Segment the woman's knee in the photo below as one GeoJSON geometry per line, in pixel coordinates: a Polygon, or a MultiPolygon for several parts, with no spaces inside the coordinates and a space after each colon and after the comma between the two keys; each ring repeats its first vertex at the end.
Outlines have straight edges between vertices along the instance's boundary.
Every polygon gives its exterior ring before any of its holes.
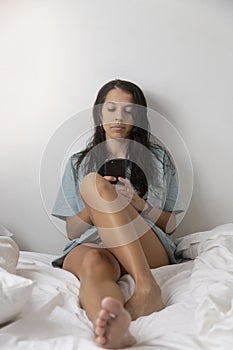
{"type": "Polygon", "coordinates": [[[71,272],[77,276],[79,278],[84,271],[85,273],[86,274],[90,274],[95,273],[98,269],[109,261],[106,256],[102,253],[100,249],[96,248],[86,248],[85,246],[79,245],[79,246],[72,249],[70,253],[68,253],[64,260],[63,265],[63,269],[67,270],[71,272]]]}
{"type": "Polygon", "coordinates": [[[87,270],[91,272],[95,270],[96,268],[98,269],[100,265],[108,263],[110,263],[109,259],[107,257],[102,251],[102,250],[98,248],[96,249],[91,249],[88,251],[86,253],[83,258],[82,264],[82,268],[87,270]]]}
{"type": "Polygon", "coordinates": [[[106,181],[102,176],[95,172],[90,172],[92,173],[87,174],[83,179],[81,183],[80,188],[82,190],[91,188],[95,187],[99,187],[104,186],[104,184],[106,181]]]}
{"type": "Polygon", "coordinates": [[[106,213],[112,213],[121,210],[122,204],[118,199],[118,195],[113,185],[108,181],[100,175],[96,173],[88,173],[83,180],[80,186],[80,190],[81,196],[85,204],[86,208],[89,212],[91,218],[93,214],[93,210],[99,213],[101,212],[106,213]]]}
{"type": "Polygon", "coordinates": [[[95,277],[99,274],[103,275],[107,271],[114,275],[118,278],[120,277],[120,268],[119,264],[115,258],[110,252],[108,253],[104,250],[100,248],[96,248],[98,249],[91,249],[84,255],[81,267],[81,274],[87,275],[95,277]]]}
{"type": "Polygon", "coordinates": [[[81,183],[80,188],[81,195],[84,200],[87,201],[90,195],[92,198],[96,195],[97,197],[101,196],[101,197],[107,192],[113,189],[112,185],[105,179],[100,175],[98,173],[92,172],[85,176],[81,183]]]}

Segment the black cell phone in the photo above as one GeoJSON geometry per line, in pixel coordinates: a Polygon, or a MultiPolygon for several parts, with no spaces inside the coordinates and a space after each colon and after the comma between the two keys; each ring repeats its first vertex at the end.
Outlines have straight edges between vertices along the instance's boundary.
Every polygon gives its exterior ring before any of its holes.
{"type": "Polygon", "coordinates": [[[105,162],[98,171],[99,174],[103,176],[112,176],[116,177],[116,181],[109,181],[113,184],[117,184],[119,182],[118,179],[120,177],[125,178],[126,176],[126,159],[112,159],[105,162]]]}

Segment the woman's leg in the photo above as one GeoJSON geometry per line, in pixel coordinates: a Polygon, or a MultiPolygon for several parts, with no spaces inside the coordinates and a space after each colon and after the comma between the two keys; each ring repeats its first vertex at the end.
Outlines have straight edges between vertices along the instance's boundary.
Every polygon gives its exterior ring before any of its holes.
{"type": "Polygon", "coordinates": [[[165,250],[160,241],[134,208],[130,205],[124,205],[122,209],[122,204],[116,200],[118,196],[115,189],[110,183],[100,176],[92,173],[85,177],[81,186],[81,190],[82,196],[93,222],[98,228],[102,241],[107,244],[108,250],[112,252],[120,262],[124,268],[133,278],[135,282],[135,291],[133,296],[126,305],[133,319],[143,315],[146,315],[163,308],[160,289],[153,276],[150,270],[152,268],[169,264],[169,260],[165,250]]]}
{"type": "MultiPolygon", "coordinates": [[[[156,282],[150,270],[150,275],[137,274],[135,278],[135,288],[133,296],[129,299],[125,305],[125,307],[129,312],[133,320],[137,319],[140,316],[149,314],[153,312],[162,310],[164,306],[162,301],[161,290],[159,286],[156,282]]],[[[164,249],[162,245],[158,238],[152,230],[150,230],[140,238],[141,247],[142,247],[150,268],[154,268],[169,264],[170,263],[166,253],[166,251],[164,255],[164,249]],[[162,247],[162,255],[159,251],[161,245],[162,247]],[[157,251],[155,250],[157,246],[157,251]]]]}
{"type": "Polygon", "coordinates": [[[131,319],[129,313],[123,308],[124,302],[124,298],[120,288],[116,282],[120,276],[120,267],[115,257],[108,251],[102,248],[85,245],[79,245],[71,250],[64,259],[63,268],[73,273],[80,281],[80,291],[79,296],[81,305],[85,310],[89,319],[91,320],[97,337],[97,341],[101,346],[106,347],[119,348],[133,345],[136,339],[129,333],[128,329],[131,319]]]}
{"type": "Polygon", "coordinates": [[[115,283],[120,277],[120,267],[115,257],[108,251],[102,248],[85,245],[79,245],[72,249],[67,255],[64,260],[63,269],[70,271],[80,280],[80,286],[79,299],[81,307],[84,308],[89,319],[94,323],[97,317],[101,307],[100,308],[101,301],[106,295],[111,296],[124,303],[124,298],[119,286],[115,283]]]}

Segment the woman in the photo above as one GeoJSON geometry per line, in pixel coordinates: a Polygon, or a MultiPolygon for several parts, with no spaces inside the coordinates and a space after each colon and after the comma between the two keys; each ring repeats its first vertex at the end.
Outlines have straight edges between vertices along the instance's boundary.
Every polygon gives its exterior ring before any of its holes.
{"type": "Polygon", "coordinates": [[[183,209],[178,200],[178,191],[174,167],[166,151],[161,147],[152,143],[146,109],[147,105],[143,92],[136,84],[122,80],[114,80],[105,84],[98,93],[93,110],[93,114],[95,129],[94,134],[86,149],[72,156],[67,165],[60,190],[52,214],[66,221],[67,236],[72,241],[66,248],[62,257],[53,262],[54,266],[59,266],[73,273],[80,281],[80,304],[93,324],[97,343],[104,348],[122,348],[131,346],[137,341],[129,331],[130,321],[163,309],[161,291],[152,274],[150,269],[177,262],[174,243],[168,234],[175,231],[175,214],[183,209]],[[107,159],[126,159],[125,176],[116,179],[112,174],[101,176],[97,172],[107,159]],[[134,294],[126,302],[117,282],[124,273],[130,274],[135,282],[134,294]],[[116,185],[110,182],[119,181],[116,185]]]}

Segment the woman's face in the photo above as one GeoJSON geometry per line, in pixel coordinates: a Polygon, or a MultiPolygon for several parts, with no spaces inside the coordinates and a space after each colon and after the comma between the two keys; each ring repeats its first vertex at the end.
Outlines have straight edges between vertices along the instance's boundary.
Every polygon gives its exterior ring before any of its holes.
{"type": "Polygon", "coordinates": [[[103,105],[102,112],[102,122],[104,130],[105,130],[106,140],[110,139],[123,138],[129,138],[130,134],[133,127],[133,118],[132,114],[133,104],[133,98],[131,94],[124,91],[118,88],[110,90],[106,96],[105,101],[103,105]]]}

